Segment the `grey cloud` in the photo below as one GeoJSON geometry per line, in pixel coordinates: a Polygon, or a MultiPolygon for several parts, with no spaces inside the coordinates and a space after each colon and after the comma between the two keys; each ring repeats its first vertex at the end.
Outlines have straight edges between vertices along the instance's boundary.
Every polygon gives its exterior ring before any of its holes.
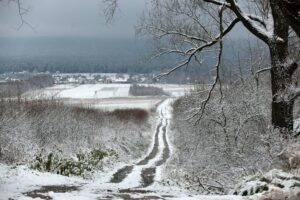
{"type": "Polygon", "coordinates": [[[145,1],[141,0],[121,0],[119,6],[121,11],[119,12],[117,17],[113,24],[109,25],[105,24],[104,16],[102,14],[103,5],[101,0],[23,0],[24,5],[30,7],[30,12],[25,16],[26,20],[36,27],[36,33],[31,30],[27,27],[23,27],[21,30],[17,30],[18,25],[21,23],[17,13],[16,7],[12,5],[8,6],[1,6],[0,11],[0,36],[15,36],[19,37],[28,36],[79,36],[102,37],[112,37],[125,38],[134,36],[134,26],[145,5],[145,1]]]}

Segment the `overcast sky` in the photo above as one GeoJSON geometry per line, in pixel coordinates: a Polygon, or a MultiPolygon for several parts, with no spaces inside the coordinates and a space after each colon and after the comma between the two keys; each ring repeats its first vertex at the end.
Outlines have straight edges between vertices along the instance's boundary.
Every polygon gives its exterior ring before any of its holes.
{"type": "Polygon", "coordinates": [[[25,7],[30,7],[30,11],[24,18],[34,26],[36,27],[36,33],[24,25],[23,29],[17,30],[21,20],[17,14],[16,6],[12,4],[8,7],[2,3],[0,7],[0,36],[22,37],[47,36],[78,36],[82,37],[121,38],[134,38],[134,26],[142,12],[145,5],[145,0],[121,0],[119,6],[120,10],[113,24],[109,25],[105,25],[105,20],[102,12],[103,8],[102,0],[22,0],[25,7]]]}
{"type": "MultiPolygon", "coordinates": [[[[30,7],[30,12],[23,18],[36,28],[36,33],[27,26],[23,26],[19,31],[18,28],[21,22],[18,13],[17,6],[12,3],[10,5],[6,5],[2,2],[0,5],[0,37],[35,37],[48,36],[52,37],[61,36],[111,38],[135,38],[135,31],[134,27],[137,23],[138,19],[141,15],[144,8],[146,0],[119,0],[119,9],[113,23],[109,25],[105,25],[105,18],[103,15],[103,5],[102,0],[22,0],[24,7],[30,7]]],[[[239,24],[230,35],[230,37],[241,37],[248,36],[248,32],[239,24]]]]}

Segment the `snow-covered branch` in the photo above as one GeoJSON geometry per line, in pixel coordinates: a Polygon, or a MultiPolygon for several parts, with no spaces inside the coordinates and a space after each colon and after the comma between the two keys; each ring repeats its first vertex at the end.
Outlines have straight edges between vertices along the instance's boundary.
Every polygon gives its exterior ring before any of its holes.
{"type": "MultiPolygon", "coordinates": [[[[223,36],[224,36],[231,31],[234,26],[239,22],[239,19],[234,19],[224,31],[223,26],[222,24],[222,32],[211,41],[204,44],[196,48],[192,48],[187,50],[186,52],[175,50],[168,50],[168,52],[172,53],[176,52],[183,53],[189,56],[185,59],[179,64],[178,65],[167,72],[165,73],[163,73],[155,77],[156,78],[160,78],[164,76],[168,75],[177,70],[183,67],[188,65],[192,59],[196,54],[196,53],[200,52],[204,49],[212,46],[221,41],[223,36]]],[[[222,53],[220,49],[219,58],[219,60],[221,56],[220,54],[222,53]]],[[[217,66],[219,66],[220,63],[218,62],[217,66]]],[[[166,51],[165,53],[167,53],[166,51]]]]}
{"type": "MultiPolygon", "coordinates": [[[[260,18],[253,18],[253,16],[249,15],[251,16],[248,15],[244,12],[236,1],[237,0],[225,0],[231,5],[230,7],[231,9],[241,21],[248,30],[256,36],[262,40],[266,43],[269,43],[271,39],[272,41],[273,35],[273,30],[267,30],[256,23],[255,21],[259,21],[259,24],[263,24],[261,20],[257,20],[260,18]]],[[[264,24],[268,25],[265,23],[264,23],[264,24]]],[[[280,38],[277,39],[280,40],[280,38]]]]}

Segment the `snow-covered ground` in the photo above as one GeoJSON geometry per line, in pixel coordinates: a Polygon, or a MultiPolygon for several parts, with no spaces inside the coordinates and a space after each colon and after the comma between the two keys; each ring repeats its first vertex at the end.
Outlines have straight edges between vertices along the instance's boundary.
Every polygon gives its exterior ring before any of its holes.
{"type": "Polygon", "coordinates": [[[69,89],[66,89],[60,92],[57,97],[62,98],[72,98],[89,99],[93,99],[93,98],[97,99],[102,98],[123,97],[127,97],[129,96],[129,92],[130,84],[86,84],[84,85],[80,85],[77,87],[69,89]]]}
{"type": "Polygon", "coordinates": [[[136,98],[138,97],[133,97],[131,98],[111,98],[94,101],[94,103],[90,105],[92,107],[97,109],[108,110],[110,111],[116,109],[128,109],[137,108],[151,110],[149,109],[153,108],[162,101],[163,98],[147,97],[142,98],[144,97],[136,98]]]}
{"type": "MultiPolygon", "coordinates": [[[[135,108],[150,109],[154,107],[164,98],[162,97],[156,97],[152,96],[144,97],[131,96],[129,93],[129,89],[132,84],[85,84],[81,85],[71,84],[65,84],[63,85],[57,85],[40,90],[30,91],[22,95],[24,98],[31,99],[44,98],[49,99],[61,99],[67,102],[95,108],[109,110],[129,108],[135,108]]],[[[194,87],[190,85],[160,84],[141,84],[147,86],[153,86],[163,88],[164,91],[171,95],[171,97],[176,97],[181,96],[189,92],[194,87]]]]}
{"type": "MultiPolygon", "coordinates": [[[[57,98],[68,98],[91,99],[115,98],[120,97],[126,97],[130,96],[129,91],[131,84],[85,84],[81,85],[71,84],[64,85],[54,85],[56,86],[46,88],[42,90],[31,91],[23,95],[29,97],[35,98],[38,94],[46,96],[50,98],[54,97],[57,98]]],[[[162,88],[172,96],[180,96],[190,91],[194,87],[191,85],[186,85],[164,84],[143,84],[141,85],[158,87],[162,88]]]]}
{"type": "Polygon", "coordinates": [[[66,177],[48,173],[43,173],[31,170],[24,166],[11,167],[4,165],[0,165],[0,199],[18,199],[25,200],[37,197],[46,199],[63,200],[75,199],[76,200],[113,199],[163,199],[220,200],[239,200],[243,198],[235,196],[196,196],[191,194],[185,189],[174,186],[167,186],[161,183],[161,179],[164,168],[164,164],[167,160],[169,155],[164,153],[170,145],[170,153],[172,153],[172,147],[166,135],[170,134],[169,127],[169,122],[172,110],[170,104],[172,100],[168,99],[158,107],[157,114],[157,128],[154,134],[152,146],[147,155],[139,161],[133,160],[123,164],[120,163],[112,168],[107,167],[104,171],[96,174],[94,179],[90,180],[86,180],[75,177],[66,177]],[[112,182],[112,179],[119,170],[128,165],[134,166],[129,173],[117,183],[112,182]],[[153,177],[146,186],[143,174],[147,177],[153,177]],[[145,174],[144,171],[150,168],[156,169],[153,173],[145,174]],[[151,157],[150,155],[157,144],[157,151],[151,157]],[[60,191],[64,187],[69,188],[74,187],[70,190],[60,191]],[[162,164],[157,163],[163,160],[162,164]]]}

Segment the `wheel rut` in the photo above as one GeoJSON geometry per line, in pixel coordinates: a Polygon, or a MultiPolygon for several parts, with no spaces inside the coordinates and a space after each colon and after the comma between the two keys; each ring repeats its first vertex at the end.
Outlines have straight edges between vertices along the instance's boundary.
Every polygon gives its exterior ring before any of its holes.
{"type": "Polygon", "coordinates": [[[148,164],[150,160],[151,160],[157,156],[159,148],[159,136],[160,130],[162,126],[162,119],[159,124],[156,128],[155,139],[154,145],[152,149],[152,150],[149,155],[144,158],[144,159],[137,163],[137,165],[144,165],[148,164]]]}
{"type": "Polygon", "coordinates": [[[119,183],[123,181],[128,175],[129,174],[131,173],[134,167],[133,165],[129,165],[131,166],[126,166],[118,170],[113,176],[113,177],[110,182],[113,183],[119,183]]]}
{"type": "Polygon", "coordinates": [[[160,160],[155,163],[156,166],[160,166],[165,163],[170,156],[170,150],[169,145],[167,141],[167,134],[166,127],[168,126],[168,122],[166,119],[166,124],[162,129],[163,135],[163,139],[164,147],[162,157],[160,160]]]}
{"type": "MultiPolygon", "coordinates": [[[[85,192],[82,194],[88,194],[99,195],[98,200],[116,199],[124,199],[133,200],[138,199],[142,200],[155,199],[167,199],[175,197],[168,191],[159,191],[158,193],[156,187],[151,187],[155,181],[160,181],[158,174],[162,172],[159,167],[166,163],[171,154],[170,147],[168,143],[168,128],[169,124],[168,111],[169,101],[164,102],[157,109],[158,118],[153,138],[153,144],[148,154],[136,163],[128,164],[119,169],[109,178],[108,182],[104,182],[100,181],[98,186],[98,184],[87,187],[85,186],[79,188],[85,192]]],[[[24,194],[26,196],[34,198],[38,197],[42,199],[49,200],[54,198],[43,191],[48,191],[48,188],[41,188],[41,189],[32,191],[24,194]]],[[[68,193],[68,191],[80,192],[76,188],[63,186],[62,188],[58,188],[51,186],[51,190],[55,191],[61,195],[63,193],[68,193]]]]}
{"type": "MultiPolygon", "coordinates": [[[[154,143],[150,152],[141,160],[135,164],[125,166],[120,169],[115,173],[113,175],[109,183],[121,184],[125,180],[124,184],[136,177],[136,178],[140,184],[135,186],[130,185],[127,189],[123,190],[128,194],[133,194],[142,193],[136,191],[147,191],[145,189],[154,183],[156,175],[158,172],[157,167],[161,166],[166,163],[170,155],[170,148],[168,143],[167,134],[167,128],[169,124],[169,120],[166,115],[166,106],[162,106],[161,108],[158,108],[159,119],[155,131],[154,139],[154,143]]],[[[122,193],[121,191],[118,192],[122,193]]]]}

